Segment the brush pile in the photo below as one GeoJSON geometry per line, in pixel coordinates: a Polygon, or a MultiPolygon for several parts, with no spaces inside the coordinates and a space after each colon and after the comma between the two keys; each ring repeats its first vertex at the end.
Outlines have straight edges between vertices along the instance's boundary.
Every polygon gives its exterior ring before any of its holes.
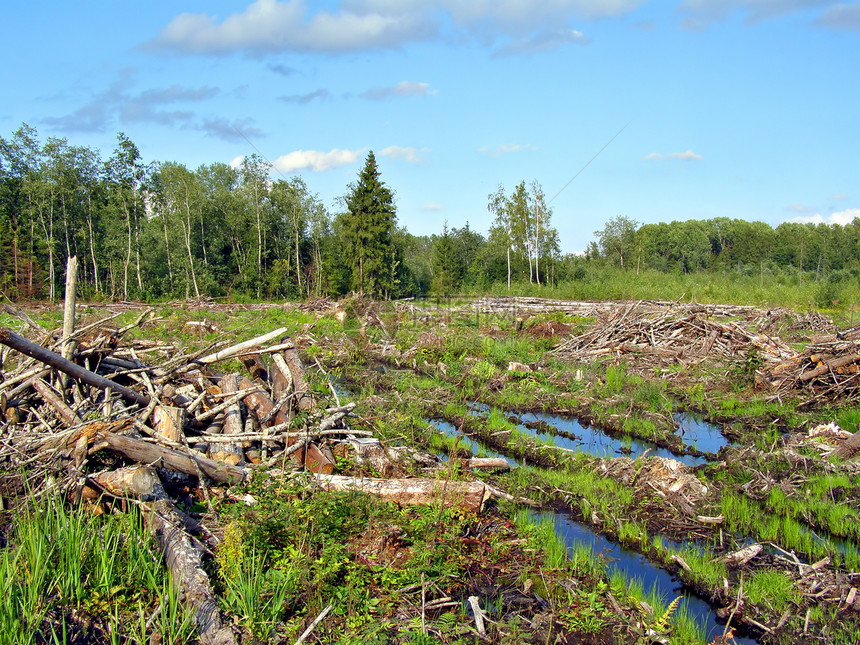
{"type": "Polygon", "coordinates": [[[553,351],[564,359],[587,362],[604,357],[613,356],[634,359],[634,367],[649,368],[681,361],[695,361],[716,357],[734,361],[745,360],[751,355],[755,355],[766,365],[778,362],[794,355],[794,351],[781,341],[762,334],[752,333],[736,322],[718,322],[709,317],[709,311],[700,305],[682,306],[655,311],[653,307],[632,303],[622,308],[616,308],[599,314],[595,323],[584,334],[568,340],[553,351]]]}
{"type": "MultiPolygon", "coordinates": [[[[441,481],[435,474],[439,460],[410,449],[383,446],[369,431],[353,429],[348,423],[356,404],[341,405],[333,386],[330,397],[312,391],[296,345],[310,339],[287,337],[283,327],[241,343],[218,342],[190,354],[168,341],[129,340],[128,331],[157,320],[149,309],[123,328],[109,326],[118,313],[71,332],[48,332],[17,309],[7,306],[4,310],[24,323],[18,332],[0,327],[0,470],[0,495],[56,493],[75,503],[87,503],[99,513],[114,507],[110,499],[139,506],[175,582],[196,622],[200,642],[225,645],[236,642],[234,630],[222,616],[193,533],[211,535],[212,530],[178,510],[176,499],[191,496],[210,505],[206,521],[217,523],[210,496],[234,495],[213,486],[240,483],[255,477],[306,477],[309,485],[324,490],[359,490],[402,505],[433,504],[443,498],[469,511],[479,512],[489,498],[505,495],[479,481],[441,481]],[[336,455],[369,471],[383,474],[386,478],[335,476],[336,455]],[[404,477],[408,462],[430,462],[431,477],[404,477]],[[235,368],[240,360],[245,369],[225,373],[216,372],[217,364],[228,361],[235,368]]],[[[479,460],[466,460],[464,468],[488,467],[479,460]]]]}
{"type": "Polygon", "coordinates": [[[790,392],[805,393],[809,398],[797,406],[800,408],[823,404],[838,402],[842,405],[860,400],[860,329],[855,328],[844,332],[815,337],[802,352],[771,366],[764,374],[778,396],[790,392]]]}

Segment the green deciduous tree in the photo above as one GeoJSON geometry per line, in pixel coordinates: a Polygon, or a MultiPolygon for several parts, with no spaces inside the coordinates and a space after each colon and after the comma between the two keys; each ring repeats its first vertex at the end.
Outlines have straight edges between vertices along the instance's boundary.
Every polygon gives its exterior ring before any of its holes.
{"type": "Polygon", "coordinates": [[[618,261],[621,268],[625,267],[625,256],[629,257],[633,253],[635,246],[635,235],[639,223],[625,216],[617,216],[606,223],[603,230],[593,233],[599,240],[602,253],[606,258],[618,261]]]}

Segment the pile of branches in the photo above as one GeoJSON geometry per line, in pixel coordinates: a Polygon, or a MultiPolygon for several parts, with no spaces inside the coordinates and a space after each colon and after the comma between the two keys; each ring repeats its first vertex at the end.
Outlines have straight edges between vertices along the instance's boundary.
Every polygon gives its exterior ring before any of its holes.
{"type": "Polygon", "coordinates": [[[800,313],[791,309],[781,308],[774,308],[760,314],[752,322],[759,333],[781,336],[815,333],[821,334],[834,333],[836,329],[833,321],[817,312],[800,313]]]}
{"type": "Polygon", "coordinates": [[[730,360],[745,360],[754,353],[764,364],[775,363],[794,355],[794,350],[780,340],[764,335],[751,333],[737,323],[714,321],[698,306],[688,306],[655,312],[652,307],[640,307],[638,302],[601,314],[586,333],[568,340],[555,349],[555,353],[566,359],[587,362],[609,356],[637,358],[636,365],[640,367],[665,364],[683,360],[694,361],[710,357],[718,357],[730,360]]]}
{"type": "Polygon", "coordinates": [[[780,396],[786,392],[805,394],[808,398],[797,407],[803,408],[815,405],[839,402],[843,404],[860,400],[860,330],[854,329],[848,331],[814,338],[803,351],[772,366],[765,372],[765,376],[775,391],[775,396],[780,396]]]}
{"type": "Polygon", "coordinates": [[[237,484],[257,476],[308,477],[321,490],[360,490],[400,504],[433,504],[442,497],[477,513],[488,498],[503,494],[479,481],[450,481],[441,486],[437,477],[385,479],[336,476],[334,452],[354,451],[357,464],[366,459],[378,471],[401,475],[405,468],[392,465],[420,455],[383,446],[370,431],[351,428],[348,422],[356,403],[341,405],[332,386],[333,405],[326,407],[309,386],[295,343],[282,328],[232,346],[223,341],[190,355],[165,342],[124,341],[125,333],[151,319],[152,311],[145,311],[131,325],[118,329],[107,327],[112,316],[75,331],[47,332],[18,309],[6,308],[25,323],[33,340],[6,327],[0,330],[0,465],[10,482],[25,468],[30,478],[28,491],[60,494],[75,503],[98,503],[106,495],[140,506],[174,580],[195,618],[201,643],[236,643],[229,619],[223,619],[186,521],[167,490],[194,488],[209,502],[208,486],[237,484]],[[215,370],[219,362],[239,358],[248,372],[222,374],[215,370]],[[147,364],[139,358],[146,353],[164,357],[162,364],[147,364]]]}

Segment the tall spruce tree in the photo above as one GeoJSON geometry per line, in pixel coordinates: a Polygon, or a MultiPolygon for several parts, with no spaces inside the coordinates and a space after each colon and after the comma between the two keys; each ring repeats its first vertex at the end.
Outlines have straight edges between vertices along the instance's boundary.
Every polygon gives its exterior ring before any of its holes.
{"type": "Polygon", "coordinates": [[[360,293],[376,296],[387,297],[396,284],[396,254],[392,238],[396,224],[396,214],[392,193],[380,179],[374,154],[370,150],[357,182],[350,185],[350,190],[345,199],[348,212],[345,216],[343,230],[348,258],[352,268],[352,287],[360,293]]]}

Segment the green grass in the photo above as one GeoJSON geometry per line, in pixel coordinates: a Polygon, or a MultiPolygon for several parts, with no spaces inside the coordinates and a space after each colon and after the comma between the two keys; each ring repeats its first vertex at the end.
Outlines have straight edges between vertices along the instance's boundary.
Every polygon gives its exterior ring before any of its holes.
{"type": "Polygon", "coordinates": [[[190,618],[186,618],[178,603],[178,594],[170,587],[157,550],[135,513],[92,517],[86,508],[68,510],[60,499],[48,497],[10,512],[12,529],[9,543],[0,554],[0,579],[2,583],[0,603],[0,631],[8,643],[26,643],[49,639],[64,643],[69,634],[63,620],[59,625],[43,620],[49,611],[64,617],[71,610],[85,610],[110,633],[134,633],[148,637],[154,631],[140,622],[142,615],[151,616],[155,607],[161,607],[160,612],[173,611],[169,620],[165,619],[162,634],[166,642],[176,645],[189,641],[193,633],[190,618]]]}

